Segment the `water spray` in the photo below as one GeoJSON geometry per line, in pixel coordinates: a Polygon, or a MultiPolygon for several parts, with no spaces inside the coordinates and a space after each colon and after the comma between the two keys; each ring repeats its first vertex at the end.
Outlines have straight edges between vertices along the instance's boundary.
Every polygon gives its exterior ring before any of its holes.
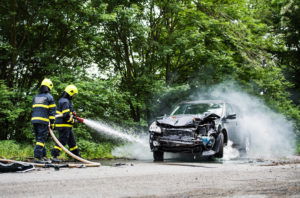
{"type": "Polygon", "coordinates": [[[134,142],[139,143],[142,145],[146,144],[145,143],[143,140],[128,134],[120,132],[105,124],[98,121],[91,120],[89,119],[85,119],[80,117],[74,112],[73,111],[73,115],[77,120],[78,122],[83,123],[89,127],[100,133],[102,133],[111,137],[121,139],[130,142],[134,142]]]}
{"type": "Polygon", "coordinates": [[[136,135],[132,134],[128,134],[128,133],[117,130],[110,126],[102,122],[88,119],[84,119],[83,123],[90,128],[99,133],[107,136],[111,138],[121,140],[126,142],[126,144],[121,145],[115,148],[112,152],[113,155],[117,157],[123,157],[127,158],[143,160],[147,160],[152,159],[152,153],[151,153],[148,141],[148,137],[149,136],[145,135],[142,137],[137,137],[136,135]]]}
{"type": "MultiPolygon", "coordinates": [[[[216,98],[221,99],[237,106],[240,112],[237,112],[240,120],[239,133],[244,134],[249,131],[251,134],[251,147],[247,157],[279,157],[292,155],[295,147],[293,123],[289,121],[283,116],[273,111],[269,108],[259,99],[244,92],[237,86],[233,83],[223,83],[208,90],[199,93],[192,98],[192,99],[196,100],[216,98]]],[[[108,136],[111,138],[122,140],[128,143],[116,148],[112,151],[113,155],[120,157],[127,157],[139,159],[152,159],[152,155],[149,148],[148,136],[140,137],[121,131],[115,129],[102,122],[88,119],[83,119],[75,115],[76,119],[83,122],[86,125],[97,132],[108,136]]],[[[232,143],[228,141],[228,145],[224,149],[224,160],[229,160],[241,157],[239,151],[233,147],[232,143]]]]}
{"type": "Polygon", "coordinates": [[[134,143],[138,143],[142,145],[145,145],[146,142],[143,140],[139,138],[129,134],[123,133],[117,130],[116,130],[109,126],[105,124],[98,121],[97,121],[86,119],[85,118],[83,123],[87,125],[89,127],[100,133],[110,136],[110,137],[120,139],[129,142],[134,143]]]}

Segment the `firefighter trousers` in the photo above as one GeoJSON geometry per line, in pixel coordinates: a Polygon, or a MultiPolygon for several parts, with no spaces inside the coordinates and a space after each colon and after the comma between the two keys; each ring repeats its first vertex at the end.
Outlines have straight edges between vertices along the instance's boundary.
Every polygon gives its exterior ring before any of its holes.
{"type": "Polygon", "coordinates": [[[49,131],[48,126],[47,124],[33,123],[33,126],[36,139],[36,144],[34,150],[34,157],[40,159],[44,157],[46,157],[46,152],[45,145],[46,139],[47,141],[49,131]]]}
{"type": "MultiPolygon", "coordinates": [[[[74,134],[71,127],[61,127],[63,128],[58,128],[59,135],[59,139],[60,143],[64,146],[68,144],[69,148],[70,151],[74,154],[78,156],[80,156],[78,146],[76,145],[76,141],[74,135],[74,134]]],[[[60,151],[63,150],[56,144],[52,150],[51,153],[54,158],[58,157],[60,155],[60,151]]]]}

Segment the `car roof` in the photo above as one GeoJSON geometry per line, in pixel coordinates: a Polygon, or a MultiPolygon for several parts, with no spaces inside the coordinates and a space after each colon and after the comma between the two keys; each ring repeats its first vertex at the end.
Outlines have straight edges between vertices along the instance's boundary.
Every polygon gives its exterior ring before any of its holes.
{"type": "Polygon", "coordinates": [[[224,101],[220,100],[198,100],[194,101],[186,101],[179,104],[198,104],[213,103],[219,103],[217,104],[222,103],[226,103],[224,101]]]}

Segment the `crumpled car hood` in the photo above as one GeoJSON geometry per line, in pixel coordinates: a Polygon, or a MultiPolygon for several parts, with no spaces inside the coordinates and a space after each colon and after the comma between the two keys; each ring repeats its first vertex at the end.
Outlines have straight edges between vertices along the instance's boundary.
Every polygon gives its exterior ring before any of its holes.
{"type": "Polygon", "coordinates": [[[210,117],[219,118],[220,118],[220,116],[213,113],[211,113],[209,114],[188,115],[177,115],[165,117],[162,118],[157,120],[157,124],[160,125],[160,124],[164,125],[168,125],[176,127],[182,127],[186,126],[193,125],[195,119],[202,120],[203,120],[210,117]]]}
{"type": "Polygon", "coordinates": [[[163,124],[172,126],[176,127],[192,125],[193,123],[194,118],[198,118],[202,119],[204,117],[200,115],[176,115],[174,116],[164,117],[164,118],[157,120],[158,125],[159,124],[163,124]]]}

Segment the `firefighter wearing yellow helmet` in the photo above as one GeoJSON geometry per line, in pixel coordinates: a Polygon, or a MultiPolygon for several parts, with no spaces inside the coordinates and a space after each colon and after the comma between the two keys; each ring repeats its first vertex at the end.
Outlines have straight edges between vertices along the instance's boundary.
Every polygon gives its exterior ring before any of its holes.
{"type": "MultiPolygon", "coordinates": [[[[74,119],[73,113],[74,115],[75,113],[73,106],[72,100],[77,93],[78,95],[78,90],[76,86],[74,85],[68,85],[65,89],[60,98],[58,104],[56,115],[55,129],[57,129],[59,133],[59,141],[65,146],[67,143],[70,151],[74,154],[78,156],[80,155],[72,129],[75,122],[83,122],[83,119],[76,117],[78,119],[74,119]]],[[[52,162],[60,162],[57,158],[60,154],[61,148],[57,145],[55,145],[51,152],[53,159],[52,157],[52,162]]]]}
{"type": "Polygon", "coordinates": [[[38,163],[43,163],[47,162],[45,158],[46,157],[46,153],[45,144],[48,134],[48,130],[49,124],[52,128],[54,127],[56,106],[54,99],[50,92],[53,88],[53,84],[51,80],[49,79],[44,79],[41,83],[41,85],[39,89],[39,94],[38,94],[33,98],[33,102],[32,107],[33,108],[31,121],[33,125],[34,131],[36,138],[36,143],[35,147],[34,152],[35,161],[38,163]]]}
{"type": "Polygon", "coordinates": [[[68,85],[65,89],[65,92],[68,94],[70,94],[68,95],[72,97],[76,94],[78,94],[78,90],[76,86],[74,85],[68,85]]]}

